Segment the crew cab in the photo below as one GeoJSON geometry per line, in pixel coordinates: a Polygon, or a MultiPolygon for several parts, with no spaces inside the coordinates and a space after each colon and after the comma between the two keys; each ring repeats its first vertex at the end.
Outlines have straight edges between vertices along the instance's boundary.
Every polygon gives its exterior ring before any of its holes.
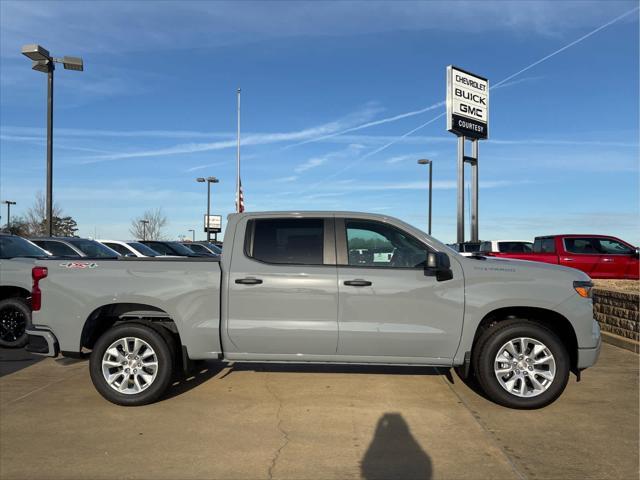
{"type": "Polygon", "coordinates": [[[568,235],[541,236],[535,238],[532,252],[483,252],[484,255],[557,264],[578,269],[588,274],[593,279],[639,279],[639,252],[637,248],[616,237],[601,235],[588,235],[572,234],[568,235]]]}
{"type": "Polygon", "coordinates": [[[564,390],[571,370],[576,374],[595,363],[600,349],[600,330],[593,317],[589,276],[577,270],[540,263],[463,257],[417,228],[388,216],[347,212],[271,212],[230,214],[221,257],[172,258],[162,261],[152,258],[127,258],[71,262],[39,260],[33,269],[33,325],[29,330],[28,350],[51,356],[90,354],[89,369],[94,386],[107,400],[122,405],[140,405],[157,400],[170,385],[174,371],[192,360],[211,359],[232,362],[342,363],[456,367],[461,376],[474,375],[490,399],[513,408],[538,408],[553,402],[564,390]]]}

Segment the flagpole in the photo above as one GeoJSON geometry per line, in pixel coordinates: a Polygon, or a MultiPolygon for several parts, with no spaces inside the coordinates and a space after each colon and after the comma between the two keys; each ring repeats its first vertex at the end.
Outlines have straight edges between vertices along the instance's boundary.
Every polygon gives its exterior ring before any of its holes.
{"type": "Polygon", "coordinates": [[[237,90],[237,168],[236,191],[236,212],[240,212],[240,100],[241,90],[239,87],[237,90]]]}

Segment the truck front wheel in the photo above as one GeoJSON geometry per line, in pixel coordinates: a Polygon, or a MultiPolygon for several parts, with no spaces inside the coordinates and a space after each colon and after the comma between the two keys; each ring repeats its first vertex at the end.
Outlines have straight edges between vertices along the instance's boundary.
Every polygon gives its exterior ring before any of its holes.
{"type": "Polygon", "coordinates": [[[103,397],[113,403],[126,406],[137,406],[154,402],[164,393],[170,384],[173,373],[173,360],[171,351],[165,339],[155,330],[144,325],[131,323],[118,325],[104,333],[96,342],[90,358],[90,374],[94,386],[103,397]]]}
{"type": "Polygon", "coordinates": [[[497,403],[511,408],[528,409],[541,408],[555,401],[564,390],[567,384],[570,370],[570,359],[565,347],[557,335],[542,325],[525,319],[510,319],[498,323],[485,331],[478,341],[473,352],[474,371],[480,385],[489,398],[497,403]]]}

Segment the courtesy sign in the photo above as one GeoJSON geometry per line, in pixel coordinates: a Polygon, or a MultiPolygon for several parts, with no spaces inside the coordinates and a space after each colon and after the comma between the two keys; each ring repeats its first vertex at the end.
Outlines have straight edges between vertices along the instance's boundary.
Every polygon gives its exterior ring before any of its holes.
{"type": "Polygon", "coordinates": [[[461,136],[478,139],[486,139],[488,135],[489,97],[489,83],[487,79],[453,66],[447,66],[447,130],[461,136]]]}

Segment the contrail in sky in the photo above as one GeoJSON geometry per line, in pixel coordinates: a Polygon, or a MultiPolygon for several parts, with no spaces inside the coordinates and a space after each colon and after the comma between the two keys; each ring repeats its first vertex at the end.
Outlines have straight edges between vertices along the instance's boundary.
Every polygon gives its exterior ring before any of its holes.
{"type": "MultiPolygon", "coordinates": [[[[490,87],[490,90],[501,86],[510,80],[564,51],[574,46],[595,34],[639,10],[639,6],[624,13],[564,46],[503,79],[490,87]]],[[[442,113],[386,144],[364,155],[335,173],[327,177],[323,181],[316,184],[311,187],[312,188],[322,183],[328,179],[332,178],[355,166],[370,157],[387,149],[401,140],[434,122],[445,115],[446,111],[442,113]]],[[[444,101],[426,108],[429,109],[444,105],[444,101]]],[[[385,123],[393,120],[389,117],[378,122],[385,123]]],[[[362,125],[354,128],[350,131],[366,127],[362,125]]],[[[409,112],[409,114],[404,114],[406,116],[417,113],[409,112]]],[[[397,116],[399,118],[403,118],[403,114],[397,116]]],[[[370,122],[370,124],[376,124],[376,122],[370,122]]],[[[330,136],[340,135],[337,133],[330,136]]]]}

